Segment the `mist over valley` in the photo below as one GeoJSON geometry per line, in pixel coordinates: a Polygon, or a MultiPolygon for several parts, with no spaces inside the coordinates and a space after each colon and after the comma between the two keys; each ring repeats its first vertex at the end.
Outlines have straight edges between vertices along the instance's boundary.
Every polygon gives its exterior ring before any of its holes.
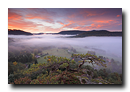
{"type": "Polygon", "coordinates": [[[47,53],[50,55],[55,55],[61,57],[59,56],[70,58],[72,54],[85,54],[89,52],[87,51],[91,51],[95,52],[95,55],[100,56],[102,56],[109,59],[110,62],[112,58],[113,59],[118,63],[120,63],[122,66],[122,37],[108,37],[110,36],[103,37],[99,37],[93,36],[81,38],[67,38],[74,35],[58,35],[44,34],[42,35],[33,35],[29,36],[23,35],[8,35],[9,40],[8,49],[9,52],[27,51],[31,53],[36,49],[39,51],[40,51],[45,54],[47,53]]]}

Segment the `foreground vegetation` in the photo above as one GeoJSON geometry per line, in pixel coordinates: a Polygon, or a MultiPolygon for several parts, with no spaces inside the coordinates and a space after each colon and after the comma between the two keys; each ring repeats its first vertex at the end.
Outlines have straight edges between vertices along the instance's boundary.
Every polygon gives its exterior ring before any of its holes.
{"type": "Polygon", "coordinates": [[[116,72],[112,73],[110,72],[104,68],[104,69],[97,70],[93,68],[94,67],[88,65],[84,65],[85,62],[91,63],[93,66],[96,65],[104,67],[107,67],[104,60],[101,59],[94,55],[88,54],[72,54],[72,59],[69,59],[65,57],[49,56],[45,56],[43,60],[47,62],[42,63],[38,63],[36,58],[35,56],[36,52],[34,53],[28,53],[24,51],[19,54],[17,52],[17,56],[13,54],[9,54],[8,71],[8,83],[11,84],[122,84],[122,74],[114,73],[116,72]],[[75,58],[81,59],[77,62],[74,59],[75,58]],[[10,56],[13,55],[15,56],[10,56]]]}

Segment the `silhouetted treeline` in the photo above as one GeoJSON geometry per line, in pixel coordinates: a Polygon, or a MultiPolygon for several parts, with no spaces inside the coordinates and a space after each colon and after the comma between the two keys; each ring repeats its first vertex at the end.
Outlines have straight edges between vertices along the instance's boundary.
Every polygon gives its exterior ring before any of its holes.
{"type": "Polygon", "coordinates": [[[32,60],[32,54],[28,52],[24,51],[18,52],[19,51],[15,52],[8,52],[8,62],[15,62],[13,61],[24,63],[31,62],[32,60]]]}
{"type": "Polygon", "coordinates": [[[93,36],[122,36],[122,32],[110,32],[106,30],[94,30],[90,31],[87,31],[77,35],[78,36],[73,36],[76,37],[80,37],[93,36]]]}
{"type": "Polygon", "coordinates": [[[32,33],[26,32],[22,30],[13,29],[12,31],[12,29],[8,29],[8,34],[17,35],[34,35],[32,33]]]}
{"type": "Polygon", "coordinates": [[[72,31],[62,31],[57,34],[66,34],[71,35],[80,34],[86,32],[86,31],[74,30],[70,30],[72,31]]]}

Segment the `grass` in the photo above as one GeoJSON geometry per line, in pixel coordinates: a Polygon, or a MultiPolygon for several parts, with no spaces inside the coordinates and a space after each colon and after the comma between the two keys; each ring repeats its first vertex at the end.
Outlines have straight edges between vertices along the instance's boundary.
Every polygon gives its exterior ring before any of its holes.
{"type": "MultiPolygon", "coordinates": [[[[46,54],[47,53],[50,55],[48,56],[55,55],[53,56],[63,57],[70,58],[72,54],[70,51],[69,53],[67,49],[65,49],[51,48],[52,49],[43,50],[42,53],[46,54]]],[[[72,47],[75,48],[77,51],[77,53],[81,53],[82,55],[82,51],[84,53],[88,53],[86,52],[88,51],[83,48],[80,48],[77,46],[72,47]]],[[[37,59],[38,63],[48,62],[43,58],[45,57],[41,57],[37,59]]]]}
{"type": "Polygon", "coordinates": [[[43,62],[47,63],[46,59],[43,58],[45,57],[41,57],[37,59],[38,63],[45,63],[43,62]]]}
{"type": "MultiPolygon", "coordinates": [[[[54,55],[59,57],[63,57],[70,58],[71,56],[70,52],[69,54],[68,51],[65,49],[51,48],[53,49],[44,50],[41,52],[45,54],[48,53],[50,57],[51,56],[54,55]]],[[[45,62],[46,63],[47,62],[45,58],[44,60],[44,57],[41,57],[37,59],[38,63],[44,63],[45,62]]],[[[46,56],[48,56],[47,54],[46,56]]]]}
{"type": "Polygon", "coordinates": [[[53,49],[45,50],[44,49],[43,53],[48,53],[49,55],[53,55],[61,57],[65,57],[70,58],[71,56],[70,52],[69,54],[68,51],[64,49],[52,48],[53,49]]]}

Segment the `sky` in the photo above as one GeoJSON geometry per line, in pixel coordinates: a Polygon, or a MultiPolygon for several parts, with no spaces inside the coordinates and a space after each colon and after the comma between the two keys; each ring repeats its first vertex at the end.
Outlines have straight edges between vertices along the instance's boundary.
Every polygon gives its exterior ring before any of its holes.
{"type": "Polygon", "coordinates": [[[122,8],[8,8],[8,29],[19,29],[27,32],[36,33],[57,33],[61,31],[70,30],[81,30],[88,31],[95,30],[99,30],[118,31],[122,31],[122,8]]]}

